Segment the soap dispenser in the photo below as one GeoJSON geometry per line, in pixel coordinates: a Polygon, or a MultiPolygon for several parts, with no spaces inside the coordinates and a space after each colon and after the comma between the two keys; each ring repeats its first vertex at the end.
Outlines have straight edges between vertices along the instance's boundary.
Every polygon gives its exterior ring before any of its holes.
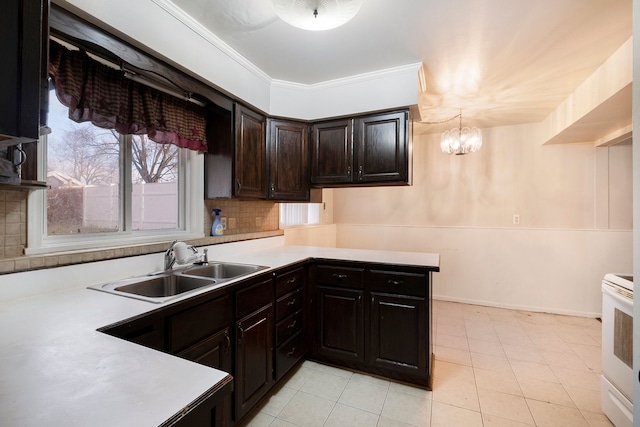
{"type": "Polygon", "coordinates": [[[223,225],[221,221],[220,214],[221,210],[219,209],[213,209],[212,211],[215,216],[212,226],[211,233],[212,236],[219,236],[223,235],[223,225]]]}

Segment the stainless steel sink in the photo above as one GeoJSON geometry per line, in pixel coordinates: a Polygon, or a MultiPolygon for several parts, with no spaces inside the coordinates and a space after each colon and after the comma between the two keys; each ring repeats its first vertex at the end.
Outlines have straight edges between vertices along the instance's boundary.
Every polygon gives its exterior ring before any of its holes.
{"type": "Polygon", "coordinates": [[[168,273],[164,274],[127,279],[120,281],[99,285],[90,286],[89,288],[115,294],[157,303],[161,303],[193,291],[218,284],[218,280],[178,275],[168,273]]]}
{"type": "Polygon", "coordinates": [[[266,266],[243,264],[220,262],[213,262],[200,266],[196,265],[176,273],[183,276],[203,277],[222,280],[225,279],[232,279],[259,271],[268,268],[266,266]]]}
{"type": "Polygon", "coordinates": [[[204,265],[194,265],[182,270],[173,271],[126,279],[109,283],[89,286],[89,288],[113,294],[142,300],[157,303],[162,303],[186,294],[206,288],[212,289],[223,285],[230,280],[268,268],[264,266],[245,264],[215,262],[204,265]]]}

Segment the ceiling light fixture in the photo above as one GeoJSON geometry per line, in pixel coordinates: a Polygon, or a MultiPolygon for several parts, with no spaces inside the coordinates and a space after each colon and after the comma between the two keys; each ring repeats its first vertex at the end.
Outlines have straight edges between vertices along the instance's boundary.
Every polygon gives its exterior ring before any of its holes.
{"type": "Polygon", "coordinates": [[[353,18],[360,8],[363,0],[272,0],[272,5],[276,15],[289,24],[295,27],[307,30],[317,31],[333,29],[344,24],[353,18]]]}
{"type": "Polygon", "coordinates": [[[448,119],[437,122],[420,122],[427,124],[442,124],[453,120],[459,117],[459,124],[458,128],[454,128],[446,131],[441,135],[441,151],[448,154],[462,155],[478,151],[482,145],[482,134],[480,129],[475,127],[462,127],[462,109],[460,109],[460,113],[448,119]]]}

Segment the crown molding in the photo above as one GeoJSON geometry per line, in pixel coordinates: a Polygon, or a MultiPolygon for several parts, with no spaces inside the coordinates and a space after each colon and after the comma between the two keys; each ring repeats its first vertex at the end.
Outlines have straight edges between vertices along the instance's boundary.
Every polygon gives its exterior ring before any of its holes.
{"type": "Polygon", "coordinates": [[[265,82],[271,85],[272,78],[213,33],[208,29],[170,1],[168,0],[149,0],[161,8],[196,34],[237,63],[265,82]]]}
{"type": "Polygon", "coordinates": [[[389,68],[345,77],[326,81],[312,84],[305,84],[276,79],[272,79],[272,86],[277,87],[300,91],[313,91],[352,85],[371,81],[402,74],[409,73],[417,73],[422,65],[422,62],[410,64],[389,68]]]}

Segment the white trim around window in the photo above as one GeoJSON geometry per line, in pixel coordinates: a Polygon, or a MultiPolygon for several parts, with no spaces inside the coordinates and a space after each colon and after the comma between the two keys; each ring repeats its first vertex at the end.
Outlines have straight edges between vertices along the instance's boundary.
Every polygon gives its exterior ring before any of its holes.
{"type": "MultiPolygon", "coordinates": [[[[47,236],[45,211],[46,203],[46,190],[32,190],[28,198],[27,221],[27,247],[25,251],[25,255],[35,255],[51,253],[120,247],[143,244],[150,244],[169,241],[176,239],[181,240],[195,239],[204,237],[204,182],[204,156],[193,151],[184,149],[185,155],[180,156],[182,174],[179,179],[180,187],[179,205],[184,207],[179,214],[180,230],[153,230],[133,232],[129,231],[90,235],[47,236]]],[[[45,137],[38,145],[39,168],[38,179],[42,181],[46,180],[46,140],[45,137]]]]}

